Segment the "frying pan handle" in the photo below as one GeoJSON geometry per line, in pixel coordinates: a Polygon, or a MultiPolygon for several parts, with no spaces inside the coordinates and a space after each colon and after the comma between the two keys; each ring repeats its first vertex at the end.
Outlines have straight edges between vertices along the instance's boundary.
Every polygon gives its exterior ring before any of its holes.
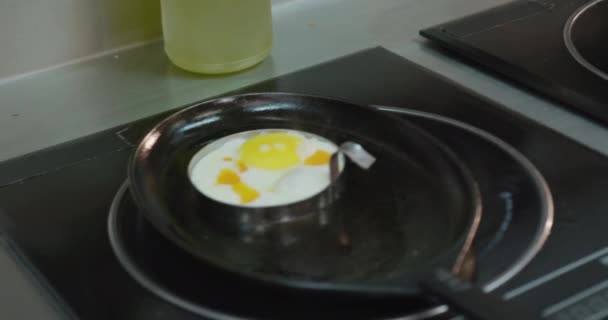
{"type": "Polygon", "coordinates": [[[437,298],[441,302],[446,304],[453,310],[461,313],[471,320],[531,320],[542,319],[541,316],[523,308],[509,303],[494,294],[485,292],[471,284],[458,278],[451,273],[443,269],[439,269],[421,280],[418,285],[422,291],[429,296],[437,298]]]}

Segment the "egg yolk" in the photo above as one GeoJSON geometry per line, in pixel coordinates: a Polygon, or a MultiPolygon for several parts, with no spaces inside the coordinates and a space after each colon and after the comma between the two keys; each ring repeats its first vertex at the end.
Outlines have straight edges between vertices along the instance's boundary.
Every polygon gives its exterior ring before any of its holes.
{"type": "Polygon", "coordinates": [[[237,167],[240,173],[246,172],[248,169],[247,165],[242,161],[238,161],[237,163],[237,167]]]}
{"type": "Polygon", "coordinates": [[[241,182],[240,177],[233,171],[229,169],[222,169],[219,174],[217,178],[217,184],[231,185],[233,191],[241,198],[241,203],[248,203],[253,201],[259,197],[260,195],[258,191],[246,185],[245,183],[241,182]]]}
{"type": "Polygon", "coordinates": [[[237,183],[240,182],[240,177],[233,171],[229,169],[222,169],[219,174],[217,178],[217,184],[219,184],[232,185],[237,183]]]}
{"type": "Polygon", "coordinates": [[[327,164],[329,163],[331,156],[331,154],[325,151],[321,150],[317,150],[316,152],[304,160],[304,164],[307,165],[315,166],[327,164]]]}
{"type": "Polygon", "coordinates": [[[249,139],[241,146],[240,153],[240,160],[244,163],[250,166],[264,169],[275,170],[285,169],[293,166],[299,163],[300,159],[297,152],[298,147],[303,140],[299,137],[285,133],[270,133],[259,135],[249,139]]]}
{"type": "Polygon", "coordinates": [[[260,196],[259,192],[252,188],[241,182],[234,184],[232,186],[233,191],[239,195],[242,203],[248,203],[253,201],[259,197],[260,196]]]}

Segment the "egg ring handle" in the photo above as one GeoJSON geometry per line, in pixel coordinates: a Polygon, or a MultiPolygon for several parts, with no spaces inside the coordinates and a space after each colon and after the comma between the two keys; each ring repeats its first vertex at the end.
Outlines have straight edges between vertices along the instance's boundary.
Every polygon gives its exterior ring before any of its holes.
{"type": "Polygon", "coordinates": [[[340,174],[339,158],[340,159],[339,155],[342,154],[346,155],[346,157],[361,168],[367,170],[371,167],[376,160],[376,158],[368,152],[359,144],[355,142],[350,141],[346,141],[341,144],[336,152],[332,154],[330,160],[329,164],[330,174],[330,181],[335,182],[340,174]]]}

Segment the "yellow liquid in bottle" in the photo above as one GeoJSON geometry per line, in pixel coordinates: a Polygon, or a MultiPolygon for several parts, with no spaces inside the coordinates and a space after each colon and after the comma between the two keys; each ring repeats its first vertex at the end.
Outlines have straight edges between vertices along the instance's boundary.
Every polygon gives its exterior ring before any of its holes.
{"type": "Polygon", "coordinates": [[[273,39],[272,27],[271,0],[161,0],[163,31],[166,53],[174,64],[184,69],[194,72],[215,74],[238,71],[252,66],[264,60],[271,51],[273,39]]]}

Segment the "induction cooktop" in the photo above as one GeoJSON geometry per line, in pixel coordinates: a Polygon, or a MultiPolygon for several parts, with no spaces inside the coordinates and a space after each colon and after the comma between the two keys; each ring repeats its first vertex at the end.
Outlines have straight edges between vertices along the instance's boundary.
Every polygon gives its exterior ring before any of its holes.
{"type": "Polygon", "coordinates": [[[422,30],[421,34],[448,49],[483,67],[536,91],[592,118],[604,122],[608,121],[608,64],[606,60],[608,53],[608,0],[519,0],[475,14],[422,30]]]}
{"type": "MultiPolygon", "coordinates": [[[[605,236],[608,202],[603,192],[608,186],[608,159],[602,155],[382,48],[374,48],[225,94],[260,92],[289,92],[328,96],[374,107],[426,129],[448,145],[466,162],[479,184],[484,204],[484,215],[475,247],[480,262],[475,283],[487,291],[493,291],[506,301],[529,308],[547,319],[602,319],[608,315],[608,240],[605,236]]],[[[43,279],[74,318],[91,319],[321,319],[350,318],[451,319],[459,316],[440,304],[423,299],[406,303],[393,299],[346,301],[330,297],[278,291],[256,285],[219,270],[193,263],[191,258],[173,247],[148,224],[130,197],[126,174],[127,161],[140,137],[171,112],[161,114],[2,163],[0,167],[0,230],[11,239],[11,246],[20,251],[31,269],[43,279]]]]}

